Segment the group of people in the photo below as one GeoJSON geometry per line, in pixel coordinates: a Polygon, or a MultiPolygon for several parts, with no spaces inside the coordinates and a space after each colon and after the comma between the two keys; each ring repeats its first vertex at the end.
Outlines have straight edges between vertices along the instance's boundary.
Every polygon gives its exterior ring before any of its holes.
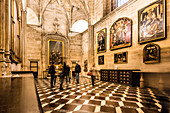
{"type": "MultiPolygon", "coordinates": [[[[60,79],[60,90],[63,90],[63,87],[62,87],[64,80],[65,77],[66,79],[66,83],[69,82],[70,84],[70,78],[71,80],[70,73],[70,69],[69,65],[66,65],[65,61],[62,67],[60,67],[60,70],[58,72],[60,79]]],[[[49,74],[51,74],[51,88],[53,88],[55,84],[56,80],[56,76],[55,73],[57,73],[55,70],[54,62],[53,61],[49,69],[49,74]]],[[[75,71],[75,73],[74,73],[76,76],[76,81],[78,85],[79,83],[79,74],[81,71],[81,66],[77,63],[79,62],[76,62],[75,71]]],[[[75,80],[74,74],[73,77],[75,80]]]]}

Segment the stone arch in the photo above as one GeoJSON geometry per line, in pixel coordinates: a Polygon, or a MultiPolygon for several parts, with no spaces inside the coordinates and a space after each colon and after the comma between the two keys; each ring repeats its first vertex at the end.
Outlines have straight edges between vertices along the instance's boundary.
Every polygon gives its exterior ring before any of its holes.
{"type": "Polygon", "coordinates": [[[38,16],[36,14],[31,8],[27,7],[27,24],[39,25],[38,16]]]}
{"type": "Polygon", "coordinates": [[[73,6],[71,10],[71,27],[76,21],[81,20],[83,20],[88,21],[88,17],[86,15],[83,10],[77,7],[73,6]]]}

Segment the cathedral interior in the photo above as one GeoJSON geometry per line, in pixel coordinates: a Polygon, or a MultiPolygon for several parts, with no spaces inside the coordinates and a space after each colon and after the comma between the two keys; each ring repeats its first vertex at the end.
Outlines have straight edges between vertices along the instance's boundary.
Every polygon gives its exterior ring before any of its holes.
{"type": "Polygon", "coordinates": [[[0,0],[0,113],[91,113],[95,112],[102,113],[170,113],[170,20],[170,0],[0,0]],[[52,74],[48,70],[53,64],[55,71],[54,87],[51,87],[52,74]],[[64,63],[71,68],[67,78],[64,74],[64,63]],[[75,68],[79,63],[81,70],[78,76],[75,68]],[[63,88],[61,91],[61,82],[63,88]],[[92,75],[88,74],[92,71],[92,75]]]}

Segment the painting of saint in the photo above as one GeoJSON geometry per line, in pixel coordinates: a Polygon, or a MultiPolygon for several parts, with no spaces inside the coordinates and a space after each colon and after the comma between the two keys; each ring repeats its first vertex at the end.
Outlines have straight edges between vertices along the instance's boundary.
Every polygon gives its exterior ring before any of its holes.
{"type": "Polygon", "coordinates": [[[100,56],[98,56],[98,64],[100,65],[104,65],[104,55],[100,56]]]}
{"type": "Polygon", "coordinates": [[[142,54],[144,54],[143,58],[143,62],[146,63],[159,63],[160,61],[160,49],[159,45],[155,44],[149,44],[145,46],[143,51],[144,53],[142,54]]]}
{"type": "Polygon", "coordinates": [[[96,36],[97,34],[97,53],[101,53],[106,51],[106,29],[107,28],[103,29],[101,31],[97,32],[96,36]]]}
{"type": "Polygon", "coordinates": [[[142,9],[138,11],[138,41],[139,43],[143,43],[156,40],[159,39],[165,38],[165,17],[163,1],[161,0],[162,1],[157,1],[142,9]]]}
{"type": "Polygon", "coordinates": [[[121,63],[119,64],[123,63],[127,63],[128,61],[126,60],[128,60],[127,56],[128,52],[123,52],[121,53],[115,53],[114,56],[114,63],[116,64],[117,63],[121,63]]]}
{"type": "Polygon", "coordinates": [[[52,65],[51,64],[53,61],[55,65],[63,64],[64,52],[64,43],[62,41],[56,40],[48,40],[48,65],[52,65]]]}
{"type": "Polygon", "coordinates": [[[110,50],[118,49],[124,47],[131,46],[132,33],[131,28],[132,30],[132,21],[129,19],[125,17],[123,18],[121,18],[116,21],[112,26],[110,30],[110,50]]]}

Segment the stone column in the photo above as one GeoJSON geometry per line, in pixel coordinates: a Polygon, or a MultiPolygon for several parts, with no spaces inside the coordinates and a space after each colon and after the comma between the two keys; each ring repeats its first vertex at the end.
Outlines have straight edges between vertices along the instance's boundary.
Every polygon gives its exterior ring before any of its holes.
{"type": "Polygon", "coordinates": [[[21,44],[22,58],[22,64],[23,70],[27,70],[27,66],[26,57],[26,39],[25,35],[26,25],[27,20],[26,19],[26,13],[27,15],[26,11],[22,11],[22,32],[21,37],[22,35],[21,44]]]}
{"type": "Polygon", "coordinates": [[[6,66],[6,71],[7,75],[10,75],[11,73],[10,66],[11,68],[10,54],[10,45],[11,31],[11,20],[10,16],[11,18],[10,14],[11,16],[9,8],[10,6],[10,2],[11,1],[7,0],[5,2],[5,52],[6,64],[7,68],[6,66]]]}
{"type": "Polygon", "coordinates": [[[89,5],[88,17],[88,66],[89,68],[92,66],[92,62],[93,64],[95,60],[94,57],[94,28],[92,20],[93,20],[94,10],[94,0],[90,0],[89,3],[88,7],[89,5]]]}
{"type": "Polygon", "coordinates": [[[88,58],[89,62],[88,60],[89,64],[88,62],[89,66],[87,67],[91,67],[92,63],[94,63],[94,26],[93,25],[89,25],[88,28],[88,58]]]}
{"type": "Polygon", "coordinates": [[[4,16],[5,9],[4,11],[5,3],[4,5],[5,1],[6,0],[0,0],[0,76],[4,75],[5,69],[5,41],[4,37],[5,39],[4,34],[5,36],[4,31],[4,26],[5,26],[4,22],[4,18],[5,14],[4,16]]]}

